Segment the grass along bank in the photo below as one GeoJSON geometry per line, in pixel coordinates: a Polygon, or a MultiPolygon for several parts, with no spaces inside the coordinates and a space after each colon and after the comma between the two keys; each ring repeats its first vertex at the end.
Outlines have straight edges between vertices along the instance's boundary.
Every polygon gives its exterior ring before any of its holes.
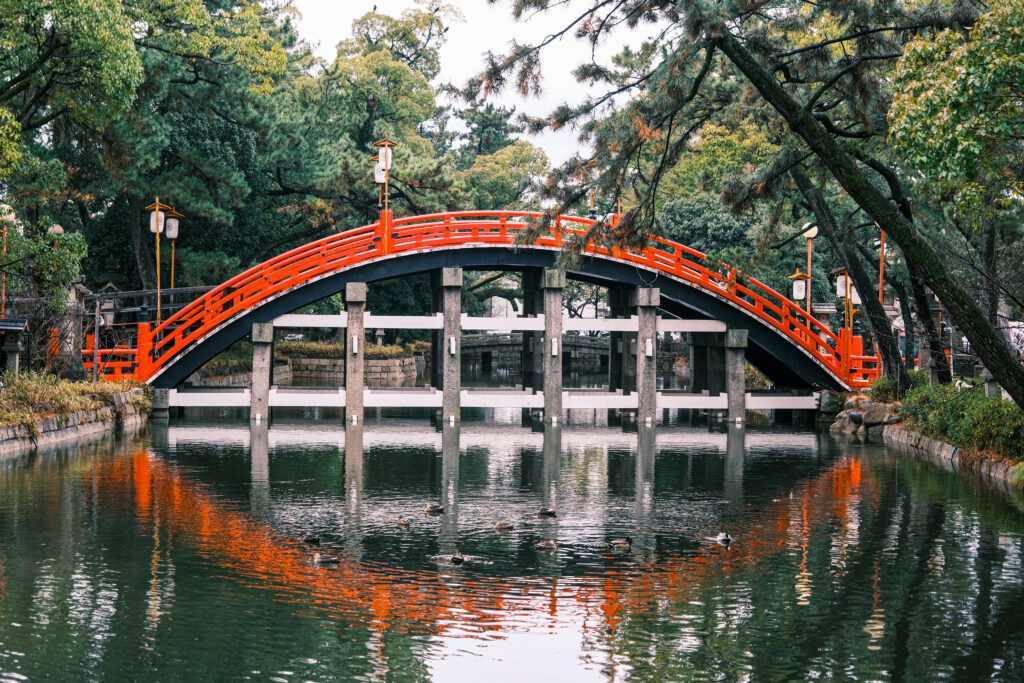
{"type": "Polygon", "coordinates": [[[3,375],[0,391],[0,427],[14,427],[25,426],[31,428],[40,419],[100,408],[114,404],[113,396],[141,386],[146,389],[132,399],[135,408],[141,413],[147,413],[152,405],[148,387],[130,381],[114,382],[101,381],[96,383],[74,382],[45,373],[31,372],[17,374],[8,372],[3,375]]]}
{"type": "MultiPolygon", "coordinates": [[[[948,443],[978,458],[999,460],[1013,466],[1013,484],[1024,488],[1024,411],[1012,401],[1003,400],[1000,396],[989,397],[984,394],[984,384],[964,384],[959,388],[954,384],[927,385],[922,373],[913,373],[915,386],[893,405],[904,428],[917,432],[932,439],[948,443]]],[[[868,395],[873,401],[892,402],[898,399],[893,393],[891,380],[882,377],[868,389],[868,395]]]]}

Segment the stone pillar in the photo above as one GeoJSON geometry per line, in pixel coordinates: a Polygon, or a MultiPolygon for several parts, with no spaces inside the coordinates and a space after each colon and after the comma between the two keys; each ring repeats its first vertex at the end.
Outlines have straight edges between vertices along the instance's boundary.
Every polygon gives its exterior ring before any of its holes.
{"type": "Polygon", "coordinates": [[[728,399],[728,408],[727,419],[731,425],[742,424],[745,418],[745,351],[748,340],[748,331],[744,329],[728,329],[725,334],[725,347],[724,351],[725,359],[725,386],[728,399]]]}
{"type": "Polygon", "coordinates": [[[444,268],[442,272],[442,302],[444,325],[443,331],[442,370],[442,383],[443,397],[442,418],[445,425],[451,425],[453,418],[455,423],[460,423],[460,401],[461,379],[460,370],[461,348],[461,302],[462,268],[444,268]]]}
{"type": "Polygon", "coordinates": [[[253,355],[250,388],[250,421],[261,422],[269,420],[269,397],[271,377],[273,330],[273,323],[257,323],[252,326],[251,338],[253,349],[253,355]]]}
{"type": "Polygon", "coordinates": [[[984,381],[986,397],[1002,397],[1002,391],[997,381],[996,382],[991,373],[987,368],[986,368],[981,371],[980,376],[984,381]]]}
{"type": "Polygon", "coordinates": [[[346,285],[345,296],[345,307],[347,315],[347,323],[345,353],[345,388],[346,392],[345,409],[346,426],[362,426],[364,421],[364,402],[365,344],[366,346],[364,319],[367,294],[367,284],[359,282],[351,282],[346,285]]]}
{"type": "Polygon", "coordinates": [[[154,388],[153,395],[151,413],[151,417],[155,419],[169,419],[169,389],[161,388],[154,388]]]}
{"type": "Polygon", "coordinates": [[[543,302],[545,321],[544,346],[542,353],[543,363],[544,425],[558,426],[561,420],[563,380],[562,355],[563,334],[562,329],[562,296],[565,285],[565,272],[555,269],[545,269],[544,276],[543,302]]]}
{"type": "Polygon", "coordinates": [[[251,470],[250,501],[251,510],[255,517],[261,521],[270,522],[272,518],[270,499],[269,455],[268,426],[266,422],[251,422],[250,427],[251,470]]]}
{"type": "Polygon", "coordinates": [[[638,397],[637,422],[638,429],[655,427],[657,412],[656,406],[657,394],[657,309],[660,304],[660,290],[656,288],[639,288],[636,292],[636,299],[638,322],[636,365],[636,389],[638,397]]]}

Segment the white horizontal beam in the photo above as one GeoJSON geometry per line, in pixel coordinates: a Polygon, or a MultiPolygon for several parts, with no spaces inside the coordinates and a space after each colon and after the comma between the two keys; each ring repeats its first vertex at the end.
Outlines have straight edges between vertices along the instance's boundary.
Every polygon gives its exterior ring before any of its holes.
{"type": "Polygon", "coordinates": [[[404,316],[376,315],[369,313],[364,316],[364,326],[366,330],[379,329],[443,329],[443,315],[439,313],[434,315],[426,316],[404,316]]]}
{"type": "Polygon", "coordinates": [[[628,318],[579,318],[563,317],[563,331],[581,331],[634,332],[638,331],[638,320],[636,315],[628,318]]]}
{"type": "Polygon", "coordinates": [[[403,408],[418,407],[442,407],[443,399],[443,393],[437,390],[425,391],[389,391],[377,389],[364,389],[364,407],[399,407],[403,408]]]}
{"type": "Polygon", "coordinates": [[[605,393],[593,392],[582,393],[578,392],[563,392],[563,398],[562,405],[563,409],[636,409],[638,405],[638,397],[636,393],[626,394],[609,392],[605,393]]]}
{"type": "Polygon", "coordinates": [[[747,409],[783,409],[806,410],[817,410],[819,406],[819,395],[802,396],[784,395],[761,395],[757,396],[747,393],[745,399],[747,409]]]}
{"type": "Polygon", "coordinates": [[[291,328],[316,328],[331,327],[336,328],[347,327],[347,313],[343,313],[336,315],[294,314],[287,314],[279,316],[272,321],[274,327],[291,328]]]}
{"type": "Polygon", "coordinates": [[[241,390],[207,391],[192,391],[180,392],[176,389],[170,389],[168,393],[168,406],[173,407],[250,407],[250,393],[249,389],[241,390]]]}
{"type": "Polygon", "coordinates": [[[728,406],[728,398],[726,394],[718,394],[714,396],[706,394],[666,394],[658,392],[656,402],[657,409],[683,409],[726,410],[728,406]]]}
{"type": "Polygon", "coordinates": [[[268,401],[270,407],[345,407],[346,393],[342,387],[331,391],[293,391],[271,388],[268,401]]]}
{"type": "Polygon", "coordinates": [[[461,390],[460,395],[460,401],[461,407],[468,408],[543,408],[544,402],[543,392],[533,394],[527,391],[518,392],[506,391],[492,393],[475,391],[461,390]]]}
{"type": "Polygon", "coordinates": [[[727,329],[726,323],[720,321],[714,320],[678,319],[671,319],[659,317],[657,321],[657,330],[659,333],[668,332],[725,332],[727,329]]]}
{"type": "Polygon", "coordinates": [[[517,331],[544,331],[545,327],[544,315],[540,314],[535,317],[500,318],[478,317],[473,317],[463,314],[461,320],[461,330],[480,330],[506,332],[517,331]]]}

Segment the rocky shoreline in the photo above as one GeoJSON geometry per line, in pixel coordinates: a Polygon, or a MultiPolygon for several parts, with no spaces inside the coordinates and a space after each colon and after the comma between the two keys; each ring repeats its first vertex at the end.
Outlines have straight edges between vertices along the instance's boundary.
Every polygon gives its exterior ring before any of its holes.
{"type": "Polygon", "coordinates": [[[955,472],[968,472],[1005,491],[1020,491],[1021,487],[1013,483],[1015,470],[1023,465],[1016,466],[972,452],[966,452],[951,444],[936,440],[906,428],[900,424],[899,405],[875,402],[862,395],[849,397],[829,428],[830,433],[852,435],[865,441],[882,443],[920,459],[955,472]]]}

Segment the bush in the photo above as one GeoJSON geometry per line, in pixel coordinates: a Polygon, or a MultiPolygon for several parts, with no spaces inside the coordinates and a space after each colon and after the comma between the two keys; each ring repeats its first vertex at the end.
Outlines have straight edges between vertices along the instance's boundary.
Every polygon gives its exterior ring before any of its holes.
{"type": "MultiPolygon", "coordinates": [[[[875,402],[890,403],[900,399],[895,381],[890,377],[886,375],[881,375],[867,388],[866,393],[869,399],[875,402]]],[[[929,383],[927,373],[920,371],[909,371],[909,376],[911,381],[912,389],[924,386],[929,383]]]]}
{"type": "Polygon", "coordinates": [[[946,384],[933,387],[917,387],[906,394],[900,412],[908,427],[929,437],[949,442],[962,449],[992,453],[1016,461],[1024,459],[1024,412],[1015,403],[1003,400],[999,397],[986,397],[978,388],[959,393],[954,385],[946,384]]]}
{"type": "MultiPolygon", "coordinates": [[[[328,342],[304,341],[294,341],[290,342],[281,342],[276,345],[276,350],[279,355],[286,357],[332,358],[343,358],[345,353],[345,345],[328,342]]],[[[365,348],[366,359],[395,358],[411,357],[411,351],[400,345],[386,345],[379,347],[368,343],[365,348]]]]}

